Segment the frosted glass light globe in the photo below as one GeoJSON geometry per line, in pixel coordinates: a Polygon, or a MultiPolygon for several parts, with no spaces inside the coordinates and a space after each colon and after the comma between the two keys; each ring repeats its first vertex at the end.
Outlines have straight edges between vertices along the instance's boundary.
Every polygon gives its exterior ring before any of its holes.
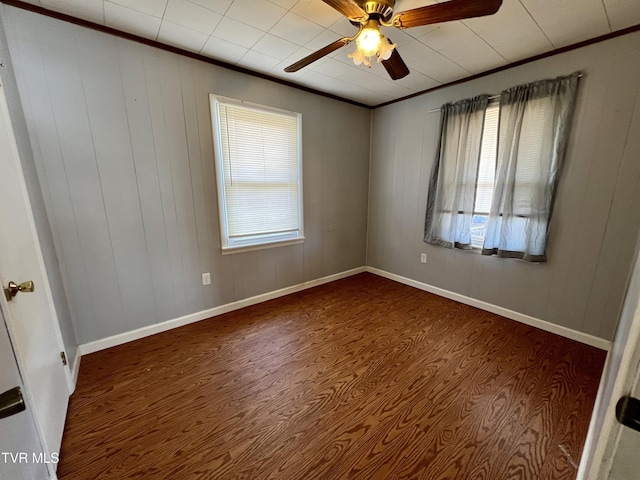
{"type": "Polygon", "coordinates": [[[378,63],[389,59],[397,45],[398,44],[392,44],[386,37],[382,36],[381,43],[378,53],[378,63]]]}
{"type": "Polygon", "coordinates": [[[348,54],[348,58],[350,58],[353,60],[354,64],[358,66],[362,64],[366,65],[367,67],[371,67],[371,64],[363,54],[357,49],[353,52],[354,53],[348,54]]]}
{"type": "Polygon", "coordinates": [[[366,57],[370,57],[376,54],[380,48],[381,42],[381,35],[378,29],[374,28],[364,28],[356,40],[356,45],[358,50],[362,55],[366,57]]]}

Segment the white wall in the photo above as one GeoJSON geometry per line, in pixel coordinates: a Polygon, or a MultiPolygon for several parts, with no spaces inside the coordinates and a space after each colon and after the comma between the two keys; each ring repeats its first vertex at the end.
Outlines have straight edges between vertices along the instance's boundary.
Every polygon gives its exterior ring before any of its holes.
{"type": "Polygon", "coordinates": [[[291,88],[12,7],[5,7],[6,28],[41,184],[74,317],[75,332],[81,344],[364,265],[366,238],[370,117],[369,110],[291,88]],[[304,216],[306,240],[304,244],[221,256],[208,96],[209,92],[303,113],[304,216]],[[211,272],[212,285],[201,286],[201,273],[211,272]]]}
{"type": "Polygon", "coordinates": [[[368,251],[368,265],[609,340],[613,337],[628,279],[640,222],[640,56],[638,52],[640,32],[628,35],[541,60],[375,110],[373,119],[368,251]],[[578,70],[583,72],[571,141],[560,181],[557,200],[551,224],[547,263],[539,265],[437,247],[423,243],[424,219],[429,179],[435,153],[439,126],[439,114],[427,112],[444,104],[484,93],[495,94],[511,86],[571,73],[578,70]],[[428,261],[424,265],[419,262],[421,252],[427,253],[428,261]]]}

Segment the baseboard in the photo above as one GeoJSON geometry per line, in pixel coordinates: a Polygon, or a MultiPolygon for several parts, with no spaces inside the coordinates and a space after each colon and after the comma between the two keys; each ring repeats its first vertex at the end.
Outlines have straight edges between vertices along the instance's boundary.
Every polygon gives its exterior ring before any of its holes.
{"type": "Polygon", "coordinates": [[[242,308],[280,297],[364,272],[367,267],[359,267],[353,269],[281,289],[205,310],[138,329],[80,345],[78,349],[78,355],[85,355],[126,343],[192,323],[200,321],[242,308]]]}
{"type": "Polygon", "coordinates": [[[508,309],[463,295],[395,274],[372,267],[366,267],[366,271],[449,299],[487,311],[491,312],[505,317],[540,329],[552,333],[607,351],[611,348],[611,342],[601,338],[558,325],[508,309]]]}
{"type": "Polygon", "coordinates": [[[49,471],[49,480],[58,480],[57,474],[56,471],[53,470],[54,467],[48,467],[49,471]]]}
{"type": "Polygon", "coordinates": [[[72,382],[72,388],[70,393],[73,393],[77,384],[78,375],[81,361],[81,356],[80,347],[78,347],[75,354],[74,358],[71,372],[72,382]]]}
{"type": "Polygon", "coordinates": [[[74,387],[77,380],[81,356],[109,348],[192,323],[200,321],[242,308],[351,276],[365,271],[456,301],[485,310],[525,324],[587,344],[606,351],[610,350],[611,342],[591,335],[561,326],[492,304],[408,278],[372,267],[359,267],[353,269],[245,299],[198,312],[181,317],[80,345],[77,350],[74,360],[72,375],[74,387]]]}

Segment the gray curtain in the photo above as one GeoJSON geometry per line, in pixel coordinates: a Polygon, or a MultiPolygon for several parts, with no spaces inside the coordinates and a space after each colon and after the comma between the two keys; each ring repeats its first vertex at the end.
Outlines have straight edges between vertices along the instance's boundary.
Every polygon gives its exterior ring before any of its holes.
{"type": "Polygon", "coordinates": [[[483,95],[474,98],[461,101],[454,104],[444,104],[441,109],[440,140],[431,175],[427,204],[424,242],[432,244],[440,245],[451,248],[471,249],[471,225],[474,203],[484,119],[489,97],[483,95]]]}
{"type": "Polygon", "coordinates": [[[541,262],[546,261],[547,236],[559,174],[561,169],[571,126],[577,90],[579,73],[511,88],[501,93],[497,165],[493,202],[487,223],[483,254],[541,262]]]}

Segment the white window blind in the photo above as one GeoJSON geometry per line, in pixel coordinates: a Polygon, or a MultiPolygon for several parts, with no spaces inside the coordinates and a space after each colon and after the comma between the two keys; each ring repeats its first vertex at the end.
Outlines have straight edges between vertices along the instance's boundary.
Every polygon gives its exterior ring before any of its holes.
{"type": "Polygon", "coordinates": [[[482,139],[480,160],[478,170],[478,176],[477,180],[474,213],[487,214],[489,213],[493,196],[493,190],[495,177],[498,131],[499,107],[499,103],[495,103],[488,106],[485,115],[483,135],[482,139]]]}
{"type": "Polygon", "coordinates": [[[246,247],[302,239],[302,215],[300,133],[300,114],[245,103],[220,97],[212,96],[212,113],[216,143],[219,198],[223,249],[246,247]]]}
{"type": "Polygon", "coordinates": [[[478,173],[475,188],[474,210],[471,225],[471,243],[472,247],[480,249],[483,245],[486,231],[486,223],[490,210],[493,197],[495,178],[498,135],[499,111],[499,102],[489,104],[485,112],[484,123],[480,153],[480,160],[478,166],[478,173]]]}

